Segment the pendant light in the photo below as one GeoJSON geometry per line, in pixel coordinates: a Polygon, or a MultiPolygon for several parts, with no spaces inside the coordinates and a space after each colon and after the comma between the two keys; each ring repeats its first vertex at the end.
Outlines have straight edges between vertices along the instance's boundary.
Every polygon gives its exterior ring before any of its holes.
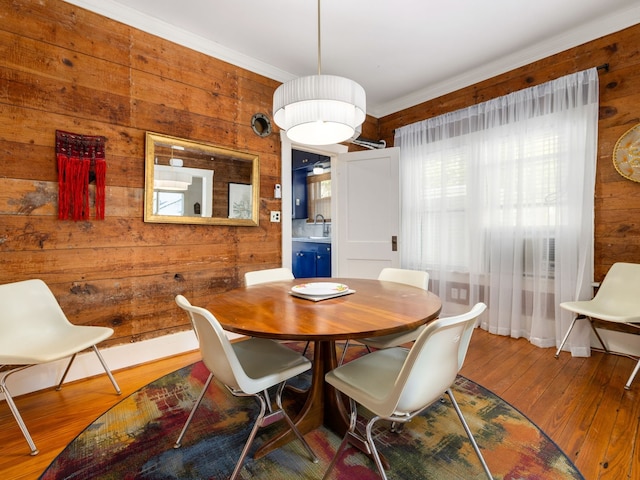
{"type": "Polygon", "coordinates": [[[322,165],[318,162],[315,164],[314,165],[312,171],[313,175],[320,175],[324,173],[324,169],[322,165]]]}
{"type": "Polygon", "coordinates": [[[171,191],[187,191],[192,184],[193,180],[191,175],[182,171],[183,164],[183,160],[174,156],[174,148],[178,150],[184,150],[184,147],[171,145],[171,155],[169,159],[169,165],[156,165],[154,168],[154,190],[171,191]]]}
{"type": "Polygon", "coordinates": [[[299,78],[285,83],[276,89],[273,99],[273,121],[286,132],[287,136],[292,142],[310,145],[328,145],[342,142],[352,138],[366,118],[366,96],[363,87],[352,80],[343,77],[321,74],[321,40],[320,17],[320,0],[318,0],[318,74],[299,78]]]}

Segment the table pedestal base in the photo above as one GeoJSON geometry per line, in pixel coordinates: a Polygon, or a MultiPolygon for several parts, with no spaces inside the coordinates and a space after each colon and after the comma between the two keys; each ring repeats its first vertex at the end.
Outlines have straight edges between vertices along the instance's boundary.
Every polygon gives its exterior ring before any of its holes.
{"type": "MultiPolygon", "coordinates": [[[[315,341],[314,346],[314,354],[311,387],[306,391],[290,390],[289,394],[306,396],[302,409],[292,420],[303,436],[307,433],[323,425],[330,429],[341,438],[345,435],[349,427],[349,412],[345,406],[341,393],[324,380],[326,373],[337,367],[337,359],[335,341],[315,341]]],[[[260,458],[272,451],[298,438],[288,428],[287,430],[267,441],[254,454],[255,459],[260,458]]],[[[354,442],[350,443],[372,458],[371,454],[366,446],[361,446],[354,442]]],[[[389,469],[388,461],[380,454],[384,468],[389,469]]]]}
{"type": "MultiPolygon", "coordinates": [[[[303,407],[292,420],[303,435],[323,425],[329,428],[341,437],[346,433],[349,425],[348,413],[340,397],[340,393],[324,381],[325,374],[331,370],[337,367],[337,359],[335,342],[329,341],[315,341],[314,346],[314,354],[311,385],[307,391],[303,392],[291,391],[290,394],[306,396],[303,407]]],[[[260,458],[270,452],[296,439],[295,434],[288,430],[269,440],[256,451],[254,458],[260,458]]]]}

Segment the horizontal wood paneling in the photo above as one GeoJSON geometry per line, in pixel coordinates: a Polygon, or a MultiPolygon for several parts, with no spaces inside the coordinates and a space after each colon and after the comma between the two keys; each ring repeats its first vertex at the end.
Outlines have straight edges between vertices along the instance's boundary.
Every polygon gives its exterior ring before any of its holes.
{"type": "MultiPolygon", "coordinates": [[[[281,210],[281,200],[272,198],[273,185],[281,180],[279,132],[263,139],[254,134],[249,124],[253,113],[270,113],[272,98],[277,82],[92,13],[59,0],[0,0],[3,21],[0,25],[0,152],[4,161],[0,163],[0,283],[35,277],[47,279],[63,306],[81,323],[83,311],[94,322],[115,327],[114,343],[148,338],[188,326],[175,310],[172,295],[183,292],[198,300],[240,284],[244,271],[281,265],[281,225],[269,223],[269,210],[281,210]],[[145,224],[143,220],[144,136],[146,130],[178,136],[257,154],[260,158],[260,225],[256,227],[145,224]],[[77,222],[57,220],[57,176],[54,151],[55,129],[107,137],[106,220],[77,222]]],[[[636,26],[380,119],[367,116],[361,137],[393,143],[393,131],[400,126],[463,107],[589,67],[610,63],[610,71],[601,73],[601,103],[596,200],[596,278],[600,280],[613,261],[640,261],[640,231],[636,219],[640,209],[640,185],[621,178],[611,164],[611,152],[618,137],[640,120],[640,26],[636,26]]]]}
{"type": "Polygon", "coordinates": [[[0,284],[35,277],[45,279],[73,323],[111,326],[116,332],[107,344],[138,341],[189,328],[187,317],[176,307],[173,298],[180,292],[203,304],[210,295],[239,286],[247,270],[281,265],[280,225],[268,222],[269,210],[281,210],[281,201],[272,198],[273,185],[281,181],[279,133],[261,139],[250,129],[251,116],[258,112],[270,113],[272,94],[279,83],[58,0],[0,0],[3,21],[0,25],[0,109],[0,152],[7,161],[0,162],[0,284]],[[256,227],[152,224],[143,223],[145,131],[168,134],[256,154],[260,159],[260,225],[256,227]],[[90,135],[102,135],[107,138],[106,217],[104,221],[58,221],[57,216],[57,176],[54,147],[55,129],[90,135]]]}

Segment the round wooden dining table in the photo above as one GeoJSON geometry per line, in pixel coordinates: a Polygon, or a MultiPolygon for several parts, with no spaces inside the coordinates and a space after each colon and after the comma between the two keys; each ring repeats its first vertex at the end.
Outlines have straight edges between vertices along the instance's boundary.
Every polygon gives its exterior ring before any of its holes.
{"type": "MultiPolygon", "coordinates": [[[[280,340],[293,340],[314,342],[311,386],[307,391],[296,393],[305,396],[303,406],[293,420],[303,434],[315,429],[323,424],[342,436],[348,428],[348,411],[339,393],[324,381],[325,374],[337,366],[336,341],[384,335],[414,329],[437,318],[441,309],[440,299],[432,293],[419,288],[398,283],[377,280],[346,278],[316,278],[272,282],[234,289],[212,297],[207,307],[213,313],[225,330],[243,335],[280,340]],[[327,282],[344,284],[354,292],[347,295],[315,302],[310,300],[296,297],[291,294],[292,287],[314,282],[327,282]]],[[[254,456],[258,458],[294,439],[292,432],[288,430],[261,446],[254,456]]]]}

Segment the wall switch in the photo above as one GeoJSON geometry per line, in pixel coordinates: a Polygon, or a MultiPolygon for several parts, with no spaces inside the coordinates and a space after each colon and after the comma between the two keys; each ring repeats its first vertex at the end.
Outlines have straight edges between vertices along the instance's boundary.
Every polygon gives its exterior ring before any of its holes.
{"type": "Polygon", "coordinates": [[[270,221],[273,222],[280,222],[280,211],[271,211],[270,214],[270,221]]]}
{"type": "Polygon", "coordinates": [[[280,184],[276,184],[274,188],[274,198],[278,199],[282,198],[281,186],[280,184]]]}

